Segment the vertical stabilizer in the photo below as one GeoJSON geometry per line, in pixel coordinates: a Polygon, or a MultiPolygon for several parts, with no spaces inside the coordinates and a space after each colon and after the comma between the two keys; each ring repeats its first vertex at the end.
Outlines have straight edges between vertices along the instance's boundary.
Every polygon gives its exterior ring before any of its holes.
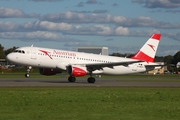
{"type": "Polygon", "coordinates": [[[134,59],[143,60],[147,62],[153,62],[155,57],[158,46],[161,36],[161,34],[153,34],[151,37],[143,46],[132,58],[134,59]]]}

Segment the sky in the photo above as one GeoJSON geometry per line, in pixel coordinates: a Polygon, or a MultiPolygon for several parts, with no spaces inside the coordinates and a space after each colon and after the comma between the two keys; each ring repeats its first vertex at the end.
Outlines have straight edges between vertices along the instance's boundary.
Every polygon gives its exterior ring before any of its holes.
{"type": "Polygon", "coordinates": [[[162,35],[157,52],[157,56],[173,55],[180,50],[180,0],[0,0],[0,44],[6,49],[14,47],[30,46],[32,45],[39,47],[45,47],[57,49],[71,50],[75,51],[78,46],[99,46],[108,47],[109,51],[109,54],[116,52],[122,53],[123,54],[136,53],[149,38],[154,33],[161,33],[162,35]]]}

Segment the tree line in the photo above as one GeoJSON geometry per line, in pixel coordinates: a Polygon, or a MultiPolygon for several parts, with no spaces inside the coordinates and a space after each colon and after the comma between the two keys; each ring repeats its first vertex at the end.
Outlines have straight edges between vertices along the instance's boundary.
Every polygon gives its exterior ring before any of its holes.
{"type": "Polygon", "coordinates": [[[19,48],[14,46],[13,48],[8,48],[10,49],[5,50],[3,46],[0,44],[0,59],[5,59],[7,54],[11,53],[12,52],[16,49],[19,48]]]}
{"type": "MultiPolygon", "coordinates": [[[[172,65],[176,65],[179,61],[180,63],[180,51],[179,51],[173,55],[161,56],[156,56],[155,58],[155,62],[165,62],[163,63],[170,65],[170,64],[172,65]]],[[[5,59],[7,54],[11,53],[12,52],[16,49],[19,47],[15,47],[15,46],[11,48],[7,49],[3,49],[5,48],[0,44],[0,59],[5,59]]],[[[111,54],[109,55],[111,56],[113,56],[126,57],[128,58],[134,55],[132,54],[125,54],[117,53],[113,53],[111,54]]],[[[172,71],[174,70],[174,66],[168,66],[168,70],[172,71]]]]}

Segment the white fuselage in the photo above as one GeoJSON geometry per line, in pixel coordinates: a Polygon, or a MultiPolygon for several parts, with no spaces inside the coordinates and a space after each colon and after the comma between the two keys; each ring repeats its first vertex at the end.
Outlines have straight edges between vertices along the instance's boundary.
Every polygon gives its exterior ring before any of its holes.
{"type": "MultiPolygon", "coordinates": [[[[12,62],[18,64],[25,66],[30,66],[40,68],[46,68],[57,69],[66,70],[66,66],[71,65],[84,65],[92,63],[110,63],[117,62],[134,61],[132,60],[137,61],[137,60],[129,58],[116,57],[110,56],[101,55],[85,53],[78,52],[68,51],[53,49],[44,48],[36,47],[24,47],[17,49],[17,51],[9,54],[7,55],[7,59],[12,62]]],[[[135,63],[127,65],[128,66],[122,65],[110,67],[105,67],[102,69],[93,71],[93,73],[110,74],[114,75],[127,74],[137,73],[146,71],[146,67],[143,65],[151,64],[156,65],[155,63],[149,62],[138,62],[140,63],[135,63]]]]}

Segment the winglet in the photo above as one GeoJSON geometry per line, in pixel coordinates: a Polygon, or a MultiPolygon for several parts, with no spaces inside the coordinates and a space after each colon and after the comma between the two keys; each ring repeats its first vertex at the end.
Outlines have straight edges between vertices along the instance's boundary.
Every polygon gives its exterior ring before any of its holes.
{"type": "Polygon", "coordinates": [[[161,34],[153,34],[151,37],[142,47],[132,58],[135,59],[139,60],[143,60],[147,62],[153,62],[155,57],[158,46],[161,36],[161,34]]]}

